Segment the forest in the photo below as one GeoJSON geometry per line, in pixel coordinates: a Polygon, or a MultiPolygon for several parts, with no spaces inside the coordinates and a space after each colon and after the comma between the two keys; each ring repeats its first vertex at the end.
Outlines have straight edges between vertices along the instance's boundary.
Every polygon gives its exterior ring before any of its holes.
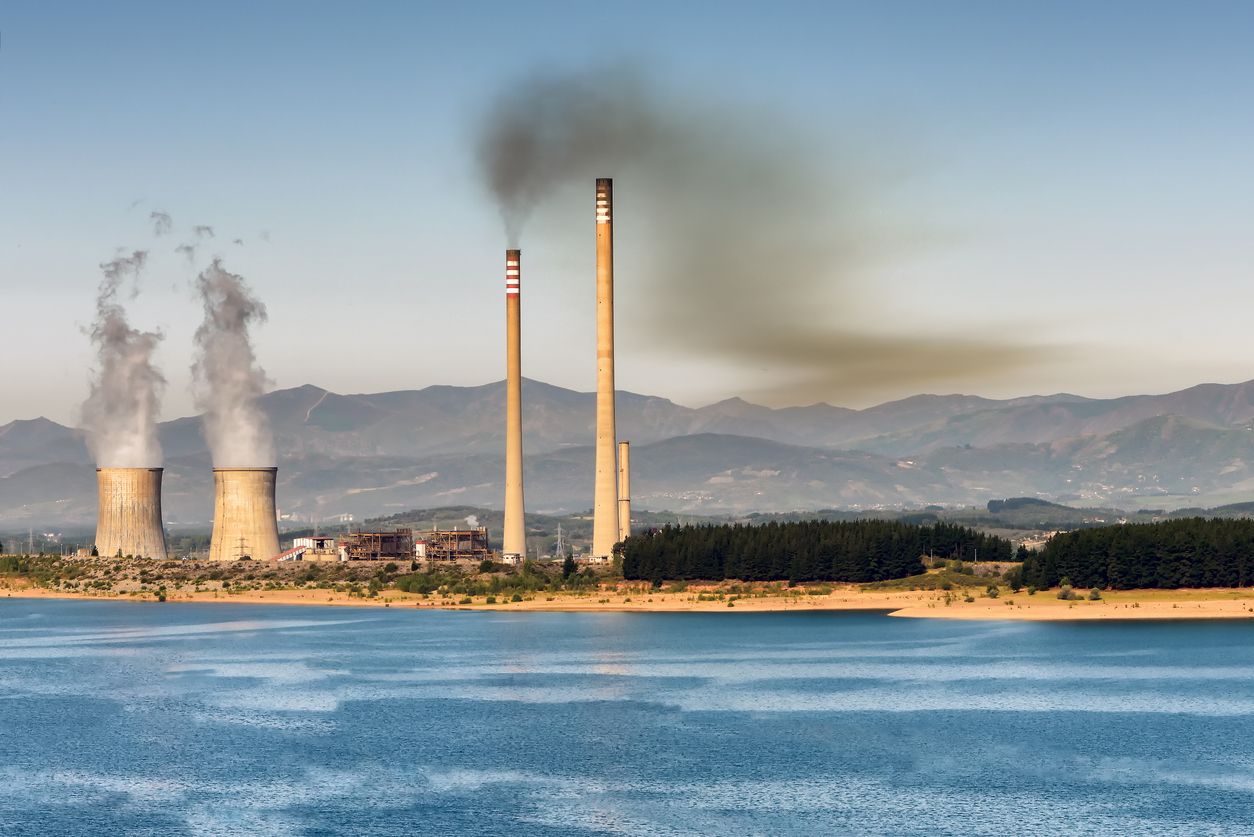
{"type": "Polygon", "coordinates": [[[905,577],[923,572],[922,558],[929,556],[974,561],[1013,561],[1011,542],[953,524],[915,525],[883,520],[836,521],[814,520],[756,525],[668,526],[628,538],[620,545],[623,575],[626,579],[659,581],[682,580],[812,581],[871,582],[905,577]]]}
{"type": "Polygon", "coordinates": [[[1023,583],[1041,588],[1057,586],[1064,578],[1075,587],[1120,589],[1202,587],[1244,587],[1254,583],[1254,520],[1189,518],[1145,524],[1113,526],[1062,533],[1053,537],[1040,552],[1028,555],[1023,564],[1023,583]]]}

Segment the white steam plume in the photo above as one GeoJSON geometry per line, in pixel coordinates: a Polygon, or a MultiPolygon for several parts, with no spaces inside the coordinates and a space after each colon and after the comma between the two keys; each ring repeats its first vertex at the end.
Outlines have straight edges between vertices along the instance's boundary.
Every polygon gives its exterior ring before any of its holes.
{"type": "Polygon", "coordinates": [[[91,391],[82,408],[82,425],[87,434],[87,441],[98,467],[159,467],[162,462],[162,453],[157,434],[156,423],[165,379],[152,363],[152,355],[164,336],[159,332],[142,332],[130,326],[117,296],[127,277],[138,277],[147,259],[146,251],[135,251],[101,265],[104,276],[97,295],[96,316],[89,334],[98,354],[98,367],[91,383],[91,391]]]}
{"type": "Polygon", "coordinates": [[[258,399],[265,391],[266,377],[263,369],[257,364],[249,333],[251,325],[266,321],[266,308],[251,292],[243,278],[224,269],[219,258],[196,278],[204,309],[204,320],[194,336],[198,352],[193,368],[196,404],[204,412],[204,430],[215,467],[267,467],[276,464],[273,440],[267,417],[259,406],[258,399]]]}

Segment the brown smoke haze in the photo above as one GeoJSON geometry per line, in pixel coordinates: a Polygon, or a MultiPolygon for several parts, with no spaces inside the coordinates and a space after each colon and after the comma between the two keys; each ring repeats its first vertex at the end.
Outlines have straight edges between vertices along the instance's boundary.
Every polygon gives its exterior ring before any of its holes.
{"type": "Polygon", "coordinates": [[[82,425],[98,467],[158,467],[163,463],[156,426],[165,379],[153,364],[152,355],[164,336],[158,332],[143,332],[131,327],[118,297],[126,279],[137,279],[147,260],[147,252],[138,250],[101,265],[104,276],[97,295],[96,316],[89,335],[97,350],[98,366],[94,373],[89,395],[82,408],[82,425]]]}
{"type": "Polygon", "coordinates": [[[888,230],[875,214],[897,166],[880,154],[825,145],[776,114],[666,90],[630,68],[612,67],[594,71],[533,76],[503,92],[483,125],[478,154],[484,178],[499,206],[513,247],[530,215],[549,197],[571,185],[587,186],[589,229],[592,223],[592,181],[597,176],[615,177],[619,247],[627,229],[643,276],[620,274],[620,284],[647,282],[650,301],[645,320],[620,324],[620,329],[650,346],[744,368],[747,381],[760,381],[753,395],[775,403],[856,400],[866,393],[981,382],[1048,359],[1044,349],[1000,337],[994,330],[982,338],[867,330],[865,322],[893,323],[890,289],[871,287],[870,267],[916,248],[911,232],[888,230]]]}
{"type": "Polygon", "coordinates": [[[157,210],[150,213],[150,221],[153,226],[153,235],[160,236],[170,233],[173,228],[173,223],[172,218],[167,212],[157,210]]]}
{"type": "Polygon", "coordinates": [[[220,259],[215,259],[195,280],[203,304],[204,318],[195,335],[197,357],[192,369],[196,387],[196,406],[204,412],[204,431],[215,467],[268,467],[275,464],[275,451],[269,421],[257,402],[266,388],[266,374],[257,362],[250,336],[251,326],[266,322],[266,308],[252,293],[243,278],[224,269],[220,259]]]}

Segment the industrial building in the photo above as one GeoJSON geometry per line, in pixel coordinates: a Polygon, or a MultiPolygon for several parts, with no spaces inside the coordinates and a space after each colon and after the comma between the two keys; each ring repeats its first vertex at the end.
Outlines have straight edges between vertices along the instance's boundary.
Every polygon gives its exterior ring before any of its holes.
{"type": "Polygon", "coordinates": [[[341,555],[348,560],[369,560],[394,559],[412,560],[414,553],[414,539],[412,529],[405,528],[389,532],[363,532],[351,533],[342,541],[341,555]]]}
{"type": "Polygon", "coordinates": [[[312,551],[325,552],[332,552],[336,551],[336,538],[331,536],[308,536],[306,537],[298,537],[293,539],[293,547],[304,547],[312,551]]]}
{"type": "Polygon", "coordinates": [[[308,536],[294,538],[291,548],[281,553],[278,557],[280,561],[331,561],[346,560],[341,551],[341,543],[333,536],[308,536]]]}
{"type": "Polygon", "coordinates": [[[490,547],[487,527],[478,527],[471,529],[436,530],[419,533],[415,541],[415,556],[429,561],[448,561],[467,560],[476,561],[491,560],[494,556],[490,547]]]}

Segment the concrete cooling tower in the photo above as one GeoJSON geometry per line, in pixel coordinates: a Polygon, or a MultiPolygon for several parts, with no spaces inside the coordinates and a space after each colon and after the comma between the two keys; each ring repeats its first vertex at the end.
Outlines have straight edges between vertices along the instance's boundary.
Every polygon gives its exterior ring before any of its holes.
{"type": "Polygon", "coordinates": [[[246,557],[256,560],[271,560],[279,554],[279,544],[276,515],[275,492],[277,468],[214,468],[215,499],[214,520],[209,556],[212,561],[231,561],[246,557]]]}
{"type": "Polygon", "coordinates": [[[95,544],[99,555],[109,557],[119,555],[132,557],[165,560],[167,556],[161,509],[162,468],[97,468],[99,509],[95,544]]]}

